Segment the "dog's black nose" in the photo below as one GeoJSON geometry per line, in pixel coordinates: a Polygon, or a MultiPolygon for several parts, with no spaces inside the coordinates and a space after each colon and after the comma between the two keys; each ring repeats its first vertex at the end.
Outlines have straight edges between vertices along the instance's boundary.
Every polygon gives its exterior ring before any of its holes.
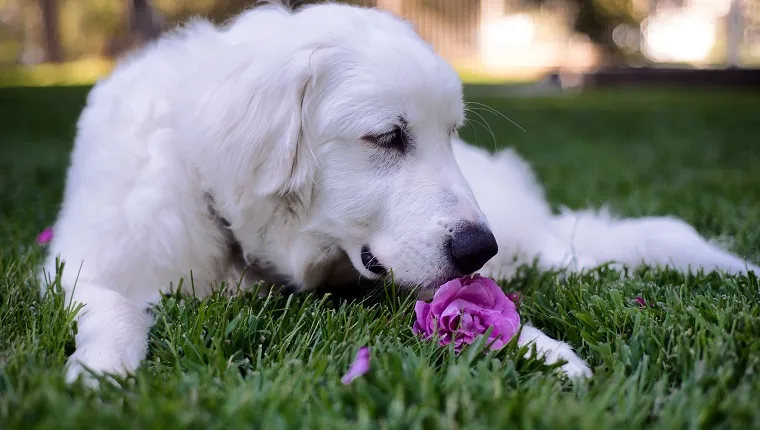
{"type": "Polygon", "coordinates": [[[453,264],[458,271],[465,275],[473,273],[480,269],[493,257],[498,253],[498,246],[495,238],[491,231],[486,227],[471,223],[467,223],[460,226],[454,233],[450,242],[450,250],[453,264]]]}

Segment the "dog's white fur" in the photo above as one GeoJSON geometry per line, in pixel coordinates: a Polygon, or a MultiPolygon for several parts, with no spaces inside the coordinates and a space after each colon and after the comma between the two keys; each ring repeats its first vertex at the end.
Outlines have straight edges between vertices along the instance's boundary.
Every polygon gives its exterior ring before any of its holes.
{"type": "MultiPolygon", "coordinates": [[[[361,262],[360,249],[366,244],[400,284],[427,288],[454,276],[441,244],[459,222],[468,221],[492,227],[500,252],[481,270],[484,276],[509,277],[517,265],[538,259],[543,268],[585,269],[612,260],[622,264],[670,264],[679,269],[702,268],[741,273],[757,268],[704,241],[691,227],[674,218],[614,220],[604,214],[571,212],[553,216],[527,164],[510,150],[494,155],[461,142],[451,130],[464,122],[461,84],[453,70],[422,41],[408,24],[384,12],[328,3],[293,12],[275,5],[252,9],[221,28],[199,20],[160,39],[125,61],[91,91],[80,119],[63,201],[44,269],[45,279],[55,276],[58,255],[66,262],[60,278],[68,300],[85,305],[78,318],[77,349],[68,362],[68,380],[73,380],[87,368],[97,372],[127,373],[134,370],[147,353],[147,333],[152,321],[145,308],[182,279],[202,296],[223,280],[237,282],[242,270],[229,259],[228,233],[209,212],[211,206],[227,222],[251,268],[245,283],[278,278],[306,291],[324,283],[377,277],[361,262]],[[387,132],[404,116],[414,141],[406,154],[379,148],[361,137],[387,132]]],[[[567,360],[563,368],[569,375],[590,375],[590,368],[564,343],[553,340],[527,324],[518,342],[534,342],[548,361],[567,360]]]]}

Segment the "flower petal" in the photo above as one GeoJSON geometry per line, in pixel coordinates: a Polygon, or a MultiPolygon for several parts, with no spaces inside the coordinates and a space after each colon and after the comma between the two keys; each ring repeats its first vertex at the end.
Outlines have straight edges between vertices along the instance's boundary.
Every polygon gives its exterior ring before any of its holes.
{"type": "Polygon", "coordinates": [[[472,314],[468,313],[464,313],[461,315],[460,322],[462,330],[467,331],[471,330],[472,328],[476,327],[476,325],[472,314]]]}
{"type": "Polygon", "coordinates": [[[423,334],[427,336],[431,335],[430,331],[430,327],[428,323],[430,319],[430,305],[423,301],[417,301],[415,304],[415,313],[416,319],[412,329],[414,334],[423,334]]]}
{"type": "Polygon", "coordinates": [[[440,324],[439,331],[445,331],[452,332],[457,330],[459,326],[460,322],[461,316],[459,312],[452,313],[445,313],[440,319],[440,324]]]}
{"type": "Polygon", "coordinates": [[[48,243],[52,240],[54,235],[53,233],[53,229],[49,227],[44,228],[39,234],[36,239],[36,242],[41,245],[47,244],[48,243]]]}
{"type": "Polygon", "coordinates": [[[644,299],[641,297],[637,297],[635,300],[640,306],[645,308],[648,307],[654,307],[654,305],[652,304],[648,304],[645,299],[644,299]]]}
{"type": "Polygon", "coordinates": [[[476,314],[481,311],[486,310],[490,310],[468,301],[460,299],[455,299],[447,306],[441,314],[441,317],[448,315],[456,315],[462,313],[476,314]]]}
{"type": "Polygon", "coordinates": [[[519,292],[513,292],[506,295],[508,299],[512,302],[518,307],[523,298],[523,295],[519,292]]]}
{"type": "Polygon", "coordinates": [[[496,339],[490,338],[486,343],[486,345],[490,345],[490,349],[493,350],[498,350],[502,348],[507,344],[501,340],[502,339],[496,339]]]}
{"type": "Polygon", "coordinates": [[[342,383],[347,385],[356,378],[365,374],[370,370],[370,351],[368,347],[364,346],[359,349],[355,358],[348,371],[341,379],[342,383]]]}
{"type": "Polygon", "coordinates": [[[480,282],[469,282],[456,294],[456,298],[470,302],[484,308],[491,309],[493,308],[496,301],[496,296],[493,291],[486,287],[480,282]]]}
{"type": "Polygon", "coordinates": [[[458,297],[464,298],[485,308],[501,311],[505,309],[509,304],[510,300],[497,283],[490,278],[486,278],[477,274],[472,276],[471,280],[462,282],[467,286],[468,293],[473,290],[479,291],[477,297],[465,296],[465,290],[458,297]]]}
{"type": "Polygon", "coordinates": [[[488,341],[493,349],[501,348],[510,341],[520,327],[520,318],[515,304],[493,280],[475,274],[450,281],[439,288],[430,304],[418,301],[414,308],[417,318],[414,324],[413,331],[418,334],[426,334],[428,338],[437,331],[440,346],[445,346],[453,341],[455,350],[459,352],[464,344],[470,344],[493,326],[488,341]]]}
{"type": "Polygon", "coordinates": [[[431,303],[431,311],[434,316],[439,316],[443,311],[456,296],[457,292],[462,288],[462,283],[460,279],[454,279],[442,285],[436,292],[431,303]]]}

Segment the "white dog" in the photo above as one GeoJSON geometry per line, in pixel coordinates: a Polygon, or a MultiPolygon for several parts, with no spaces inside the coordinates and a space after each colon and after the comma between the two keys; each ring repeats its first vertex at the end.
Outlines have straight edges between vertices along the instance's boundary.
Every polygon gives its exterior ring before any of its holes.
{"type": "MultiPolygon", "coordinates": [[[[538,257],[542,267],[580,269],[613,260],[622,264],[670,264],[681,269],[696,267],[744,273],[750,267],[740,259],[706,243],[688,226],[674,218],[618,221],[592,213],[552,215],[528,166],[509,150],[495,156],[459,141],[455,130],[465,121],[461,82],[450,66],[435,54],[407,23],[381,11],[334,4],[306,7],[296,12],[274,3],[250,10],[222,28],[200,20],[168,35],[132,56],[92,90],[80,119],[62,206],[43,271],[46,280],[55,276],[57,256],[66,263],[60,277],[68,300],[85,305],[79,315],[76,350],[69,360],[67,379],[73,380],[87,368],[95,372],[125,374],[136,369],[147,352],[147,333],[153,321],[145,309],[182,278],[201,296],[223,281],[237,282],[245,268],[245,286],[259,280],[288,285],[302,292],[324,284],[381,278],[392,269],[396,283],[427,293],[448,279],[478,271],[487,276],[509,276],[514,267],[538,257]]],[[[590,370],[569,346],[525,325],[519,343],[534,342],[549,362],[568,361],[563,368],[570,375],[590,375],[590,370]]]]}

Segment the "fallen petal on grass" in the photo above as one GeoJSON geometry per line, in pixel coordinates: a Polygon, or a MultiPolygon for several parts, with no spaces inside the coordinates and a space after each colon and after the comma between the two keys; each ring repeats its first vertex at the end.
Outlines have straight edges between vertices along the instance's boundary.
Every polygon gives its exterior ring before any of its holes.
{"type": "Polygon", "coordinates": [[[47,227],[41,232],[40,232],[36,239],[36,242],[41,245],[43,245],[49,243],[53,238],[53,229],[49,227],[47,227]]]}
{"type": "Polygon", "coordinates": [[[341,379],[342,383],[347,385],[352,382],[356,378],[365,374],[370,370],[370,352],[369,348],[365,346],[360,348],[355,358],[348,371],[341,379]]]}

